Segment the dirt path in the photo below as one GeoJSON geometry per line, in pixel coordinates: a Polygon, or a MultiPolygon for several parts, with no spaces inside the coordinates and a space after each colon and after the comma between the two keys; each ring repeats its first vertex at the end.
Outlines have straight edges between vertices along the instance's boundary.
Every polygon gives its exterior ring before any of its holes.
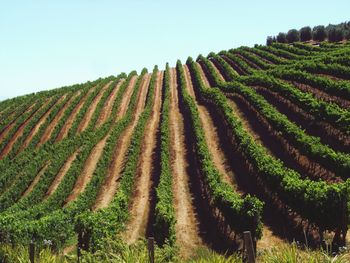
{"type": "Polygon", "coordinates": [[[133,119],[131,123],[121,135],[118,141],[115,154],[114,155],[114,159],[101,189],[98,194],[96,201],[92,209],[95,211],[96,210],[107,207],[114,197],[117,191],[121,174],[124,164],[125,160],[125,156],[127,153],[133,131],[142,112],[144,108],[148,87],[150,80],[150,74],[146,74],[143,78],[140,89],[137,103],[136,108],[133,119]]]}
{"type": "Polygon", "coordinates": [[[78,131],[76,132],[80,133],[86,130],[86,129],[89,125],[91,119],[96,109],[96,108],[100,101],[104,93],[109,86],[112,82],[111,81],[103,87],[93,101],[89,107],[87,111],[80,124],[79,123],[78,131]]]}
{"type": "Polygon", "coordinates": [[[256,56],[256,57],[264,62],[272,65],[276,65],[276,64],[269,60],[256,53],[252,52],[252,50],[247,50],[247,52],[248,52],[252,55],[256,56]]]}
{"type": "MultiPolygon", "coordinates": [[[[243,113],[232,99],[228,98],[227,97],[227,101],[233,110],[233,111],[238,118],[241,122],[246,131],[248,131],[250,135],[252,135],[254,139],[262,144],[262,140],[259,134],[255,132],[253,128],[249,122],[245,117],[244,113],[243,113]]],[[[210,87],[210,85],[206,75],[205,74],[205,73],[201,67],[200,64],[198,64],[200,69],[200,74],[204,83],[210,87]]],[[[270,154],[273,154],[271,153],[273,152],[269,151],[270,154]]]]}
{"type": "Polygon", "coordinates": [[[57,124],[64,114],[66,110],[72,102],[80,93],[80,91],[76,92],[66,103],[58,112],[57,114],[52,121],[48,126],[45,131],[38,144],[37,147],[38,148],[42,145],[49,140],[57,124]]]}
{"type": "Polygon", "coordinates": [[[349,79],[338,77],[331,74],[321,73],[315,73],[317,74],[308,71],[306,70],[305,70],[307,73],[315,75],[320,77],[329,78],[330,80],[337,81],[349,81],[349,79]]]}
{"type": "Polygon", "coordinates": [[[33,109],[33,107],[37,104],[35,103],[30,106],[20,115],[15,119],[11,121],[11,123],[4,128],[0,135],[0,141],[4,139],[8,134],[14,126],[18,118],[22,115],[27,113],[33,109]]]}
{"type": "Polygon", "coordinates": [[[20,138],[23,134],[26,126],[37,112],[41,110],[43,108],[47,106],[47,105],[50,101],[50,99],[47,100],[47,101],[43,103],[40,108],[33,113],[24,123],[22,123],[18,130],[17,130],[11,139],[8,143],[3,150],[0,155],[0,159],[1,159],[9,153],[16,142],[18,138],[20,138]]]}
{"type": "Polygon", "coordinates": [[[185,77],[189,94],[196,100],[198,108],[202,126],[204,131],[207,144],[209,149],[212,156],[212,159],[216,167],[220,172],[223,176],[223,180],[228,183],[235,188],[236,192],[238,189],[237,185],[234,181],[235,176],[233,172],[230,167],[229,162],[224,153],[220,144],[219,137],[216,126],[214,124],[209,112],[206,107],[198,103],[194,90],[192,82],[189,71],[186,65],[184,67],[185,77]]]}
{"type": "Polygon", "coordinates": [[[263,69],[248,58],[243,55],[242,55],[238,53],[233,54],[235,55],[240,59],[246,63],[249,67],[253,69],[261,70],[263,69]]]}
{"type": "Polygon", "coordinates": [[[324,100],[324,101],[337,104],[338,106],[346,109],[350,109],[350,102],[348,99],[333,95],[332,94],[312,86],[295,81],[289,81],[284,79],[280,79],[283,81],[289,84],[290,84],[304,92],[310,93],[316,98],[320,100],[324,100]]]}
{"type": "MultiPolygon", "coordinates": [[[[2,118],[5,113],[5,111],[11,106],[9,106],[5,107],[1,112],[0,110],[0,118],[2,118]]],[[[11,113],[6,116],[10,116],[9,117],[13,116],[14,112],[11,112],[11,113]]]]}
{"type": "Polygon", "coordinates": [[[197,62],[197,66],[199,70],[200,76],[201,74],[202,81],[203,81],[205,86],[207,87],[211,87],[211,86],[207,77],[205,73],[202,68],[202,66],[198,63],[197,62]]]}
{"type": "Polygon", "coordinates": [[[113,90],[110,95],[106,101],[102,111],[99,117],[97,122],[96,127],[99,127],[110,117],[112,109],[114,103],[119,89],[121,85],[125,80],[123,79],[119,81],[118,82],[116,86],[113,90]]]}
{"type": "Polygon", "coordinates": [[[65,99],[67,95],[64,95],[52,105],[50,109],[42,116],[34,127],[30,132],[23,144],[20,148],[19,152],[20,152],[26,148],[30,143],[34,136],[36,135],[40,128],[45,122],[53,109],[56,105],[60,103],[65,99]]]}
{"type": "Polygon", "coordinates": [[[133,91],[133,89],[136,83],[138,77],[137,76],[133,76],[131,79],[129,84],[126,90],[120,105],[119,110],[117,113],[116,120],[117,121],[123,117],[126,113],[133,91]]]}
{"type": "MultiPolygon", "coordinates": [[[[207,142],[210,149],[213,155],[213,160],[216,166],[223,175],[229,166],[221,163],[226,159],[222,159],[221,155],[225,156],[223,152],[219,149],[218,154],[213,151],[216,147],[220,148],[220,144],[216,145],[213,145],[213,141],[218,138],[217,132],[216,134],[209,135],[211,128],[206,126],[209,126],[210,120],[204,120],[202,116],[206,114],[200,113],[204,130],[205,130],[207,142]],[[221,156],[218,158],[216,157],[221,156]]],[[[273,233],[270,226],[263,224],[263,234],[262,238],[257,243],[257,249],[265,249],[270,248],[278,244],[286,243],[285,241],[273,233]]],[[[259,134],[256,133],[251,125],[245,117],[243,112],[238,108],[234,101],[228,99],[227,101],[232,108],[235,114],[241,121],[246,131],[258,142],[262,144],[262,141],[259,134]]],[[[234,187],[236,191],[242,194],[245,193],[237,187],[234,182],[227,179],[228,176],[224,176],[223,179],[234,187]]],[[[201,76],[204,82],[209,82],[208,81],[203,70],[201,70],[201,76]]],[[[231,170],[229,176],[235,176],[231,170]]],[[[273,153],[267,148],[266,148],[271,155],[273,153]]],[[[187,79],[190,77],[189,73],[188,73],[187,79]]]]}
{"type": "Polygon", "coordinates": [[[22,195],[22,198],[25,197],[32,192],[32,191],[40,179],[41,177],[45,172],[49,166],[49,163],[47,163],[39,172],[31,183],[30,185],[22,195]]]}
{"type": "Polygon", "coordinates": [[[210,59],[209,62],[213,67],[215,71],[218,75],[221,81],[226,82],[224,78],[219,70],[216,66],[215,63],[213,63],[210,59]]]}
{"type": "Polygon", "coordinates": [[[73,124],[76,117],[81,109],[85,103],[88,97],[93,91],[96,87],[93,87],[88,91],[75,107],[64,125],[58,135],[56,139],[56,142],[61,140],[67,136],[69,131],[73,124]]]}
{"type": "Polygon", "coordinates": [[[222,58],[230,65],[232,69],[238,73],[240,75],[247,75],[249,74],[245,69],[240,66],[235,62],[227,56],[223,55],[222,58]]]}
{"type": "MultiPolygon", "coordinates": [[[[241,122],[244,128],[255,140],[256,141],[263,145],[263,141],[261,137],[254,129],[248,120],[245,116],[243,112],[241,111],[237,105],[232,99],[228,98],[227,97],[227,101],[230,106],[235,114],[241,122]]],[[[273,155],[273,154],[267,147],[266,149],[268,150],[269,154],[273,155]]]]}
{"type": "Polygon", "coordinates": [[[53,194],[58,187],[62,180],[69,170],[72,164],[76,158],[80,151],[79,149],[69,157],[59,171],[54,180],[50,186],[48,190],[45,195],[44,200],[45,200],[53,194]]]}
{"type": "Polygon", "coordinates": [[[105,136],[103,139],[96,144],[86,161],[82,172],[78,177],[78,178],[74,185],[73,190],[65,201],[66,206],[69,202],[74,201],[85,188],[90,181],[97,166],[99,160],[103,152],[104,147],[106,143],[108,136],[105,136]]]}
{"type": "Polygon", "coordinates": [[[171,166],[173,177],[173,190],[176,219],[176,225],[175,225],[177,245],[179,246],[181,255],[187,257],[198,247],[203,245],[203,241],[199,235],[199,228],[192,202],[192,198],[189,187],[190,176],[187,169],[188,165],[186,158],[186,150],[185,139],[184,122],[182,114],[180,113],[175,69],[170,69],[170,136],[172,149],[171,150],[171,166]]]}
{"type": "Polygon", "coordinates": [[[161,97],[161,93],[163,78],[163,72],[158,72],[157,79],[157,84],[155,88],[155,95],[151,118],[146,127],[146,132],[144,136],[143,141],[141,160],[139,162],[135,178],[137,180],[136,187],[136,191],[134,191],[134,195],[130,211],[130,219],[124,237],[125,241],[129,244],[135,243],[139,237],[145,236],[149,211],[150,207],[151,189],[153,183],[152,178],[154,160],[153,156],[157,145],[157,132],[159,125],[161,105],[162,100],[161,97]]]}

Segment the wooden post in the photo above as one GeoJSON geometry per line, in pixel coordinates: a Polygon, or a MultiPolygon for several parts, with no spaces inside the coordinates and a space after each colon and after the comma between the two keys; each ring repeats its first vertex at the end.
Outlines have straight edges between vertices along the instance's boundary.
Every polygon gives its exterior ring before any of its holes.
{"type": "Polygon", "coordinates": [[[255,255],[254,251],[252,237],[251,238],[251,233],[250,231],[246,231],[243,233],[244,237],[244,247],[245,249],[244,254],[246,251],[248,262],[249,263],[255,263],[255,255]]]}
{"type": "Polygon", "coordinates": [[[29,245],[29,258],[31,263],[34,263],[35,261],[35,245],[33,241],[31,241],[31,243],[29,245]]]}
{"type": "Polygon", "coordinates": [[[81,250],[80,245],[78,242],[77,251],[77,262],[80,263],[81,254],[81,250]]]}
{"type": "Polygon", "coordinates": [[[148,247],[149,261],[150,263],[154,263],[155,262],[154,259],[154,237],[149,237],[148,240],[148,247]]]}
{"type": "Polygon", "coordinates": [[[344,196],[342,202],[343,210],[342,227],[342,246],[345,246],[346,244],[346,238],[348,227],[348,215],[347,198],[344,198],[344,196]]]}

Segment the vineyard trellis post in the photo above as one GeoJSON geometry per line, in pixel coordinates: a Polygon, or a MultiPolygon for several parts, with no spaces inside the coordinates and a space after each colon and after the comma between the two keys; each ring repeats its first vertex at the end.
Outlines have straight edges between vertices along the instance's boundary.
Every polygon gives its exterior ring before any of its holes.
{"type": "Polygon", "coordinates": [[[243,254],[243,261],[246,257],[248,263],[255,263],[255,253],[254,251],[252,238],[251,233],[250,231],[244,231],[243,234],[244,241],[243,254]]]}
{"type": "Polygon", "coordinates": [[[154,263],[155,262],[154,259],[154,237],[149,237],[148,240],[148,249],[149,261],[150,263],[154,263]]]}
{"type": "Polygon", "coordinates": [[[78,243],[77,250],[77,262],[80,263],[81,253],[81,249],[79,244],[78,243]]]}
{"type": "Polygon", "coordinates": [[[31,241],[29,245],[29,258],[31,263],[34,263],[35,261],[35,245],[33,241],[31,241]]]}
{"type": "Polygon", "coordinates": [[[346,243],[346,238],[348,227],[348,215],[349,217],[348,210],[348,199],[349,191],[347,191],[347,193],[345,197],[343,198],[342,203],[343,214],[342,231],[342,245],[345,245],[346,243]]]}

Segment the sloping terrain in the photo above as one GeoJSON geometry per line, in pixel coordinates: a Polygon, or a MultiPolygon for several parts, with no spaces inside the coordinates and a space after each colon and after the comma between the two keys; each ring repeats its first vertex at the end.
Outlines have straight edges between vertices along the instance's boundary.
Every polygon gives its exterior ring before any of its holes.
{"type": "Polygon", "coordinates": [[[208,247],[223,253],[242,249],[242,233],[250,230],[258,250],[297,240],[316,248],[323,242],[324,230],[334,233],[333,246],[345,246],[349,217],[350,135],[350,45],[322,43],[318,46],[299,43],[238,48],[189,59],[184,65],[178,60],[176,67],[158,71],[157,67],[149,74],[145,68],[139,75],[135,72],[17,98],[0,103],[0,232],[1,242],[29,243],[33,236],[38,244],[50,239],[59,248],[65,248],[73,242],[84,248],[97,248],[104,237],[120,235],[129,245],[152,234],[158,242],[178,247],[181,256],[187,257],[201,247],[208,247]]]}

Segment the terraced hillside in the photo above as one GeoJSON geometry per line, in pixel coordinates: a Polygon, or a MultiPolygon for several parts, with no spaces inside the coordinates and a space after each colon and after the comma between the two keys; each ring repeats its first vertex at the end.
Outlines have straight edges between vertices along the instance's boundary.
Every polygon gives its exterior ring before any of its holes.
{"type": "Polygon", "coordinates": [[[63,249],[78,245],[85,249],[96,250],[103,246],[106,237],[120,237],[129,245],[141,238],[154,236],[158,244],[179,248],[180,255],[187,257],[200,247],[207,247],[220,252],[242,249],[242,232],[250,230],[259,249],[269,248],[277,244],[294,240],[307,241],[310,246],[322,244],[324,231],[328,230],[334,233],[333,246],[345,245],[349,222],[350,160],[350,45],[322,43],[318,46],[296,43],[292,45],[275,43],[270,46],[243,47],[188,59],[185,64],[179,61],[172,68],[167,64],[165,70],[158,70],[157,65],[150,74],[145,68],[140,74],[133,72],[72,86],[20,97],[0,102],[0,238],[2,243],[28,244],[32,241],[39,245],[50,239],[54,248],[63,249]]]}

